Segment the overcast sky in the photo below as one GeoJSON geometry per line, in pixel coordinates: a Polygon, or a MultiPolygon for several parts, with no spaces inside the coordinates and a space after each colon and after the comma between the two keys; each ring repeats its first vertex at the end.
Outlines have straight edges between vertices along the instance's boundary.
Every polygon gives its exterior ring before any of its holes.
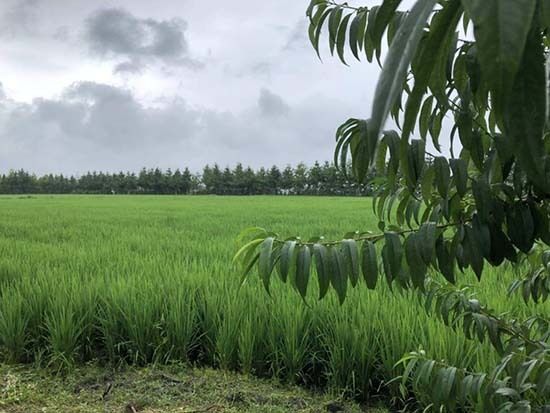
{"type": "Polygon", "coordinates": [[[196,171],[206,164],[233,165],[238,162],[256,167],[331,159],[335,128],[350,116],[367,118],[379,70],[375,64],[354,62],[346,68],[323,49],[323,62],[318,60],[307,39],[306,0],[240,0],[236,2],[217,0],[121,0],[2,0],[0,4],[0,83],[0,171],[22,168],[38,173],[60,172],[77,174],[92,170],[138,170],[142,167],[174,168],[187,166],[196,171]]]}

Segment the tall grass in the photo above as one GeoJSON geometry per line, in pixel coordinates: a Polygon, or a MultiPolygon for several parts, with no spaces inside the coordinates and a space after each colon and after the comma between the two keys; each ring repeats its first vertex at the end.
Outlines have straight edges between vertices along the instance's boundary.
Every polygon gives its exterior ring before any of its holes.
{"type": "MultiPolygon", "coordinates": [[[[64,196],[29,198],[0,197],[0,357],[1,361],[40,362],[60,367],[92,359],[140,364],[181,360],[240,370],[250,374],[275,376],[287,381],[310,384],[365,398],[382,388],[396,398],[401,394],[398,383],[386,384],[401,371],[394,366],[404,353],[423,346],[430,356],[477,371],[490,371],[497,361],[490,347],[471,341],[426,315],[411,293],[393,294],[383,285],[375,291],[355,289],[342,307],[333,296],[318,303],[314,283],[306,304],[288,287],[275,282],[269,297],[255,277],[241,287],[237,270],[230,265],[235,236],[243,227],[259,225],[287,234],[339,236],[343,231],[376,228],[368,199],[253,197],[110,197],[64,196]]],[[[487,271],[481,285],[468,273],[462,281],[473,284],[480,297],[498,311],[509,311],[513,317],[526,317],[536,311],[550,311],[550,306],[526,307],[518,297],[506,298],[506,288],[513,275],[510,271],[487,271]]]]}

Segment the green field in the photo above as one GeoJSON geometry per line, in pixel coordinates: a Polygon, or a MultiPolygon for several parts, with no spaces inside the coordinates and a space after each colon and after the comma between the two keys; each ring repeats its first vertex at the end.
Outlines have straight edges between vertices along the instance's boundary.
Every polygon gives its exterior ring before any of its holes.
{"type": "MultiPolygon", "coordinates": [[[[167,363],[185,361],[265,376],[274,376],[288,382],[309,385],[368,399],[380,393],[387,397],[402,397],[398,383],[384,385],[401,371],[393,366],[407,352],[423,347],[429,356],[477,371],[489,371],[498,359],[489,346],[471,342],[424,313],[413,293],[391,293],[385,285],[373,292],[363,287],[350,292],[350,297],[341,308],[332,292],[328,300],[316,301],[314,284],[305,305],[291,288],[276,281],[270,298],[263,290],[256,276],[241,288],[238,270],[231,265],[237,233],[247,226],[262,226],[287,235],[338,237],[349,230],[377,229],[368,199],[307,197],[236,197],[54,196],[26,197],[0,197],[0,340],[2,362],[30,362],[59,369],[91,360],[121,364],[167,363]]],[[[488,270],[482,285],[467,273],[460,282],[473,284],[477,295],[497,311],[509,311],[512,316],[527,317],[536,307],[524,305],[519,297],[506,298],[506,289],[514,274],[488,270]]],[[[549,303],[536,308],[538,312],[550,312],[549,303]]]]}

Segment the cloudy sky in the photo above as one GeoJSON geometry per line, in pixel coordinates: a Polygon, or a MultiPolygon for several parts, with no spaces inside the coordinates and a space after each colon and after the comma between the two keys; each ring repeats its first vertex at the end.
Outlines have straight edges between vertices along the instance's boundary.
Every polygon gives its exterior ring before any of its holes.
{"type": "Polygon", "coordinates": [[[79,174],[91,170],[138,170],[142,167],[176,168],[186,166],[199,171],[204,164],[234,165],[237,161],[255,167],[331,159],[335,128],[349,117],[367,117],[379,70],[375,65],[354,62],[347,68],[323,50],[323,62],[319,61],[307,40],[306,0],[240,0],[236,2],[217,0],[119,0],[1,0],[0,9],[0,171],[22,168],[38,173],[58,172],[79,174]]]}

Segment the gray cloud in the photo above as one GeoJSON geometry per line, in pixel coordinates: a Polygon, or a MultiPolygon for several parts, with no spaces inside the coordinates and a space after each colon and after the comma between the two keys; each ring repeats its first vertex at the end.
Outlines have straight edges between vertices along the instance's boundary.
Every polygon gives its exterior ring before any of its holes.
{"type": "Polygon", "coordinates": [[[99,2],[80,0],[34,0],[1,0],[0,16],[19,16],[31,33],[3,37],[2,80],[9,97],[0,101],[0,164],[3,170],[22,167],[38,173],[49,172],[78,173],[93,169],[138,169],[143,166],[176,167],[187,165],[196,170],[206,163],[233,164],[239,161],[254,166],[331,159],[335,128],[348,117],[368,117],[379,68],[375,65],[353,63],[348,68],[329,58],[326,34],[323,38],[322,54],[325,58],[322,64],[308,44],[304,11],[307,4],[290,0],[263,2],[261,8],[252,0],[242,0],[229,7],[213,7],[210,2],[190,1],[103,0],[99,2]],[[205,63],[201,70],[187,70],[196,63],[195,58],[205,63]],[[27,4],[18,13],[12,13],[19,4],[27,4]],[[73,80],[86,80],[67,87],[73,80]]]}
{"type": "Polygon", "coordinates": [[[329,158],[332,147],[332,130],[345,117],[345,109],[335,115],[333,108],[343,106],[337,102],[317,97],[313,97],[290,107],[281,97],[266,89],[262,89],[257,104],[239,113],[192,108],[181,98],[166,99],[158,105],[151,106],[140,103],[130,90],[109,85],[92,82],[77,82],[67,88],[55,99],[38,98],[29,103],[12,102],[8,105],[0,105],[0,162],[4,169],[23,168],[39,173],[53,172],[80,173],[90,170],[137,170],[143,166],[171,168],[187,166],[197,171],[207,163],[232,164],[239,162],[256,166],[315,161],[329,158]],[[283,149],[292,146],[292,154],[283,149]]]}
{"type": "Polygon", "coordinates": [[[168,20],[141,19],[120,8],[99,9],[86,20],[85,36],[89,43],[90,50],[95,54],[110,59],[125,59],[115,67],[115,73],[127,72],[132,73],[138,72],[150,62],[158,61],[166,65],[183,65],[196,67],[197,63],[189,55],[189,49],[185,33],[188,24],[182,19],[176,18],[168,20]]]}
{"type": "Polygon", "coordinates": [[[113,73],[118,74],[137,74],[142,73],[145,68],[145,66],[143,63],[136,60],[131,60],[133,61],[128,61],[117,64],[113,69],[113,73]]]}
{"type": "Polygon", "coordinates": [[[265,116],[282,116],[288,114],[290,108],[289,107],[280,96],[276,94],[265,88],[260,89],[260,94],[258,104],[261,114],[265,116]]]}
{"type": "Polygon", "coordinates": [[[36,7],[39,3],[38,0],[19,0],[6,10],[6,11],[0,18],[0,34],[11,37],[21,34],[27,34],[32,32],[36,19],[36,7]]]}
{"type": "Polygon", "coordinates": [[[289,34],[283,47],[283,50],[288,51],[304,49],[305,47],[309,47],[307,35],[308,26],[307,21],[305,18],[299,20],[289,34]]]}

